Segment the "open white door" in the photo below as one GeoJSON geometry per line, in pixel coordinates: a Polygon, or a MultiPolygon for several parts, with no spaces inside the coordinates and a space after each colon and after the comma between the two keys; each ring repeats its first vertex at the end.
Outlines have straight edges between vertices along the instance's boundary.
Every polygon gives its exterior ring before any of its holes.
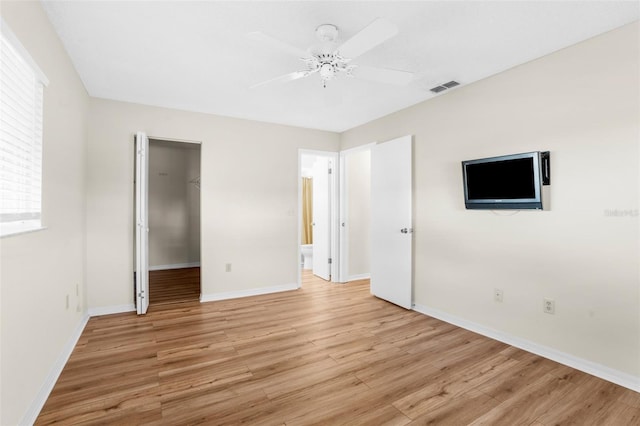
{"type": "Polygon", "coordinates": [[[319,156],[313,166],[313,179],[312,190],[313,194],[312,198],[313,232],[313,274],[325,280],[329,280],[331,273],[331,266],[329,262],[330,254],[330,232],[331,218],[329,158],[319,156]]]}
{"type": "Polygon", "coordinates": [[[372,229],[371,266],[371,294],[407,309],[412,309],[412,136],[405,136],[391,141],[375,145],[371,153],[371,223],[372,229]]]}
{"type": "Polygon", "coordinates": [[[136,258],[135,281],[136,306],[137,314],[141,315],[146,313],[149,305],[149,289],[148,278],[149,276],[148,265],[148,160],[149,141],[145,133],[137,132],[135,139],[136,143],[136,161],[135,200],[136,204],[135,208],[136,224],[136,258]]]}

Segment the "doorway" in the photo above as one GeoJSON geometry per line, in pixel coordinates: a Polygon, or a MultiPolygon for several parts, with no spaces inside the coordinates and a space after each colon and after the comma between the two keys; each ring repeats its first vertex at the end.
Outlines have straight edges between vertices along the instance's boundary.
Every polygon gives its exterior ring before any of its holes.
{"type": "MultiPolygon", "coordinates": [[[[147,237],[146,262],[148,282],[148,305],[155,305],[195,301],[199,301],[201,292],[200,271],[200,144],[173,141],[156,138],[149,138],[146,153],[146,171],[138,175],[138,179],[142,180],[146,177],[145,191],[142,191],[135,204],[145,204],[147,214],[146,221],[147,237]]],[[[144,265],[140,265],[139,269],[144,271],[144,265]]]]}
{"type": "MultiPolygon", "coordinates": [[[[371,294],[408,309],[412,306],[413,257],[412,196],[412,136],[408,135],[387,142],[370,144],[337,153],[299,150],[299,242],[301,248],[298,252],[300,266],[299,287],[304,282],[303,277],[313,280],[318,274],[315,269],[316,257],[316,245],[320,238],[328,238],[328,259],[331,282],[370,280],[371,294]],[[328,191],[322,190],[327,196],[328,207],[323,204],[323,211],[329,210],[329,231],[318,232],[318,218],[314,212],[312,219],[313,268],[304,269],[304,257],[301,257],[302,245],[309,242],[301,239],[304,227],[303,218],[303,177],[316,177],[316,165],[321,162],[329,162],[328,191]]],[[[319,262],[324,263],[325,255],[323,251],[319,262]]]]}
{"type": "Polygon", "coordinates": [[[337,187],[338,183],[337,172],[338,154],[334,152],[299,150],[299,169],[298,178],[299,182],[298,213],[298,256],[297,265],[299,272],[299,287],[310,278],[315,277],[328,281],[338,282],[339,278],[337,273],[338,243],[337,229],[338,217],[337,187]]]}

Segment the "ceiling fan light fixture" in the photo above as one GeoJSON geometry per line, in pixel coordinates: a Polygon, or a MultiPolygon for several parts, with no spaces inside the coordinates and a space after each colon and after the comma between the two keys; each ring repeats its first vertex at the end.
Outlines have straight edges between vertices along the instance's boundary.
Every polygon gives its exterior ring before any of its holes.
{"type": "Polygon", "coordinates": [[[330,24],[322,24],[316,28],[316,35],[318,39],[322,42],[334,42],[337,40],[338,30],[337,26],[330,24]]]}
{"type": "Polygon", "coordinates": [[[319,70],[320,75],[323,80],[329,80],[335,77],[335,71],[334,66],[330,63],[325,63],[320,66],[320,72],[319,70]]]}

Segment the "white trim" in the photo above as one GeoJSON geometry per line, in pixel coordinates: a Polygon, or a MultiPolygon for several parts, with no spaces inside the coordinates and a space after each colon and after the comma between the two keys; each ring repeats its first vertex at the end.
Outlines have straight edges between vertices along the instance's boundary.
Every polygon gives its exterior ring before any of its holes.
{"type": "Polygon", "coordinates": [[[19,424],[22,425],[29,425],[34,424],[39,414],[47,400],[52,390],[85,328],[89,319],[89,315],[85,313],[79,323],[76,327],[56,360],[50,370],[45,380],[38,393],[30,405],[19,424]]]}
{"type": "Polygon", "coordinates": [[[367,150],[371,150],[374,146],[378,144],[378,142],[372,142],[365,144],[350,148],[340,151],[341,154],[351,154],[360,151],[367,150]]]}
{"type": "Polygon", "coordinates": [[[105,306],[103,307],[89,308],[88,313],[90,317],[113,314],[131,312],[135,312],[136,308],[134,304],[126,304],[128,305],[105,306]]]}
{"type": "Polygon", "coordinates": [[[329,218],[331,254],[332,262],[330,269],[331,273],[331,282],[337,283],[341,282],[342,278],[340,274],[340,193],[339,182],[341,173],[339,152],[334,152],[330,157],[330,165],[332,172],[329,183],[331,188],[330,197],[330,218],[329,218]]]}
{"type": "Polygon", "coordinates": [[[339,234],[339,248],[338,252],[339,276],[340,282],[348,282],[359,278],[353,278],[349,276],[348,266],[349,262],[348,250],[349,244],[348,229],[350,225],[348,218],[348,199],[349,195],[347,190],[348,184],[346,162],[346,156],[363,151],[370,151],[378,142],[372,142],[366,144],[340,151],[339,158],[340,171],[338,188],[339,220],[337,225],[339,234]],[[344,222],[345,226],[341,226],[344,222]]]}
{"type": "Polygon", "coordinates": [[[190,262],[192,263],[187,263],[171,264],[163,265],[149,266],[149,271],[166,270],[178,269],[196,267],[200,267],[200,262],[190,262]]]}
{"type": "Polygon", "coordinates": [[[148,135],[148,139],[151,141],[152,140],[155,142],[169,142],[182,143],[191,144],[202,145],[202,141],[189,140],[177,139],[173,138],[157,137],[148,135]]]}
{"type": "Polygon", "coordinates": [[[346,157],[344,152],[340,152],[338,161],[340,172],[338,182],[338,195],[337,199],[338,203],[338,238],[339,236],[338,262],[339,266],[338,271],[338,278],[339,282],[348,282],[348,263],[349,259],[348,252],[349,242],[347,228],[348,225],[347,220],[347,195],[346,191],[347,185],[346,178],[347,174],[346,163],[346,157]]]}
{"type": "Polygon", "coordinates": [[[202,294],[200,300],[202,302],[218,301],[253,296],[296,290],[299,288],[297,282],[288,284],[270,287],[266,287],[243,290],[208,294],[202,294]]]}
{"type": "Polygon", "coordinates": [[[348,277],[347,282],[355,281],[357,280],[370,279],[371,277],[370,273],[366,273],[364,274],[360,274],[352,275],[348,277]]]}
{"type": "MultiPolygon", "coordinates": [[[[297,201],[296,208],[293,210],[296,217],[297,229],[296,235],[297,259],[296,263],[302,261],[301,245],[302,239],[302,162],[302,150],[298,149],[297,180],[297,201]]],[[[302,282],[302,264],[297,270],[297,280],[296,287],[297,289],[301,288],[302,282]]],[[[200,301],[203,301],[202,296],[200,301]]]]}
{"type": "Polygon", "coordinates": [[[506,333],[479,324],[447,313],[439,310],[418,304],[414,304],[413,310],[422,314],[436,318],[446,322],[513,346],[560,363],[584,372],[640,393],[640,377],[629,374],[582,358],[506,333]]]}

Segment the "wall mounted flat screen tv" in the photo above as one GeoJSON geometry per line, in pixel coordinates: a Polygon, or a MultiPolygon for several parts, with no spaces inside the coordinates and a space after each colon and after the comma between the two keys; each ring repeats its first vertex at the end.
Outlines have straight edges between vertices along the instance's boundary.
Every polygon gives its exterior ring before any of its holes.
{"type": "Polygon", "coordinates": [[[542,156],[548,157],[548,153],[534,152],[471,160],[462,162],[464,188],[465,208],[470,209],[542,209],[542,156]]]}

